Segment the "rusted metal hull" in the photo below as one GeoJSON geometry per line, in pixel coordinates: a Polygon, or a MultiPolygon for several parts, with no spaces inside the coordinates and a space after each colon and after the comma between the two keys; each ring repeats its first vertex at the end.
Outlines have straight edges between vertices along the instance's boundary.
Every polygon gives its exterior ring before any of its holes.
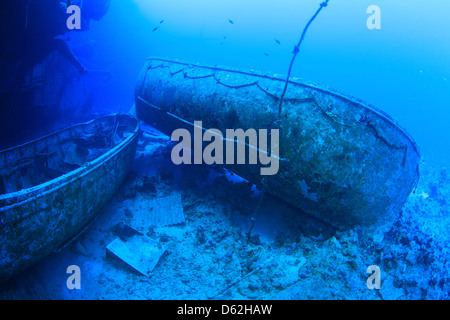
{"type": "Polygon", "coordinates": [[[351,228],[357,225],[364,226],[383,225],[393,220],[393,216],[399,213],[407,198],[417,182],[420,153],[413,139],[390,117],[383,112],[356,99],[349,98],[331,90],[296,79],[291,79],[283,104],[282,114],[278,116],[278,106],[285,79],[280,76],[205,66],[156,58],[149,58],[142,69],[136,85],[136,110],[139,118],[170,136],[174,129],[185,128],[192,131],[194,121],[202,121],[204,129],[215,128],[223,132],[227,129],[280,129],[280,167],[278,173],[272,176],[261,176],[257,165],[223,165],[229,169],[289,203],[341,229],[351,228]]]}
{"type": "MultiPolygon", "coordinates": [[[[14,192],[0,194],[0,282],[5,281],[13,275],[22,271],[64,244],[75,236],[88,225],[103,206],[112,196],[128,173],[135,154],[140,125],[137,120],[125,114],[114,114],[68,128],[45,137],[0,153],[0,165],[6,177],[6,169],[11,177],[16,169],[15,165],[23,164],[28,159],[40,160],[45,152],[47,165],[52,162],[59,162],[64,152],[62,146],[69,142],[91,137],[102,137],[106,146],[113,140],[112,135],[117,135],[119,128],[125,128],[128,132],[127,136],[120,137],[114,147],[102,149],[101,155],[71,171],[56,178],[37,185],[14,192]]],[[[93,142],[86,140],[88,144],[93,142]]]]}

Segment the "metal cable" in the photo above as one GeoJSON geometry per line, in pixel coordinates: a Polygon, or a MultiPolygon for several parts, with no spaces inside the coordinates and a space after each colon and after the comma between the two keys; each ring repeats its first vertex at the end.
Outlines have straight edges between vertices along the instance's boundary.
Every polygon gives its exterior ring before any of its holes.
{"type": "Polygon", "coordinates": [[[280,118],[282,107],[283,99],[286,92],[289,81],[291,70],[296,57],[299,51],[299,48],[305,36],[306,32],[310,25],[314,20],[323,8],[327,6],[329,0],[326,0],[320,4],[320,6],[313,16],[312,17],[308,22],[303,31],[300,39],[297,45],[294,47],[293,56],[290,63],[285,83],[284,89],[280,98],[279,108],[278,115],[280,118]]]}

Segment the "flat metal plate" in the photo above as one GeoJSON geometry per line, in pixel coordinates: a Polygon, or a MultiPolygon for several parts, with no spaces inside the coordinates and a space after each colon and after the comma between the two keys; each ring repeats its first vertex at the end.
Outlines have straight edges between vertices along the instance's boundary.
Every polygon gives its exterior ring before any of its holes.
{"type": "Polygon", "coordinates": [[[174,225],[186,222],[185,221],[181,197],[180,193],[174,193],[174,194],[156,199],[142,200],[146,202],[141,204],[141,209],[135,212],[134,211],[133,219],[131,222],[131,226],[138,231],[145,233],[149,228],[156,227],[161,227],[174,225]]]}
{"type": "Polygon", "coordinates": [[[145,276],[149,277],[163,254],[165,253],[165,248],[160,243],[149,238],[143,235],[135,234],[124,241],[118,237],[114,240],[106,247],[108,251],[138,271],[145,276]]]}

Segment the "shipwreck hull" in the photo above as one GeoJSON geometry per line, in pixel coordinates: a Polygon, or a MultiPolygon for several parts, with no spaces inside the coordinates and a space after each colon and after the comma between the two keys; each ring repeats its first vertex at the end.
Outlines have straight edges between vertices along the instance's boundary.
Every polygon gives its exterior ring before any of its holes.
{"type": "Polygon", "coordinates": [[[298,208],[319,218],[342,230],[357,226],[387,225],[398,214],[418,180],[420,153],[413,139],[387,114],[356,99],[352,99],[323,87],[307,83],[299,79],[291,78],[283,103],[281,115],[278,114],[279,101],[284,85],[285,77],[192,64],[156,58],[149,58],[139,74],[136,89],[136,111],[139,118],[170,136],[175,129],[185,128],[193,132],[193,121],[201,121],[204,129],[216,128],[223,132],[227,129],[280,129],[279,147],[280,160],[278,174],[270,176],[262,176],[257,165],[223,165],[232,171],[298,208]]]}
{"type": "Polygon", "coordinates": [[[71,127],[39,139],[0,153],[1,192],[0,197],[0,282],[5,281],[13,275],[22,271],[61,246],[78,234],[87,226],[119,187],[129,170],[135,154],[140,125],[137,120],[125,114],[114,114],[71,127]],[[11,192],[11,188],[23,189],[11,192]]]}

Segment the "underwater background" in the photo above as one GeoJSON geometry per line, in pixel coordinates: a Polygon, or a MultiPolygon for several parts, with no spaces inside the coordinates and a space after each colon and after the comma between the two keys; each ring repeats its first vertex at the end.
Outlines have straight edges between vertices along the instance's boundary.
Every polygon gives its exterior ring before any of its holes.
{"type": "MultiPolygon", "coordinates": [[[[422,153],[419,184],[390,230],[380,239],[367,239],[359,228],[338,232],[305,217],[275,198],[267,199],[254,230],[257,236],[248,244],[244,236],[251,224],[250,215],[259,206],[256,187],[239,179],[216,179],[210,168],[174,168],[170,163],[167,137],[147,127],[153,138],[136,157],[130,176],[92,225],[76,241],[0,287],[0,296],[4,299],[383,299],[449,299],[448,270],[450,266],[448,237],[450,185],[449,181],[450,137],[450,1],[330,0],[309,28],[290,75],[326,86],[375,106],[393,117],[416,141],[422,153]],[[165,245],[167,251],[149,278],[107,256],[105,246],[121,233],[136,211],[152,199],[169,195],[172,190],[181,194],[186,224],[181,227],[159,227],[146,232],[147,236],[165,245]],[[67,265],[81,266],[83,277],[81,290],[71,290],[66,287],[67,265]],[[383,286],[381,290],[369,290],[366,285],[368,265],[381,266],[383,286]],[[369,30],[366,24],[370,4],[381,8],[381,30],[369,30]]],[[[56,36],[64,41],[87,72],[82,77],[84,95],[89,96],[89,105],[80,113],[75,102],[52,118],[34,117],[34,131],[2,136],[2,149],[76,123],[98,115],[132,111],[137,76],[147,58],[153,56],[209,65],[286,75],[293,51],[307,22],[318,8],[321,1],[303,0],[189,0],[111,0],[107,11],[100,19],[82,23],[81,28],[56,36]]]]}

